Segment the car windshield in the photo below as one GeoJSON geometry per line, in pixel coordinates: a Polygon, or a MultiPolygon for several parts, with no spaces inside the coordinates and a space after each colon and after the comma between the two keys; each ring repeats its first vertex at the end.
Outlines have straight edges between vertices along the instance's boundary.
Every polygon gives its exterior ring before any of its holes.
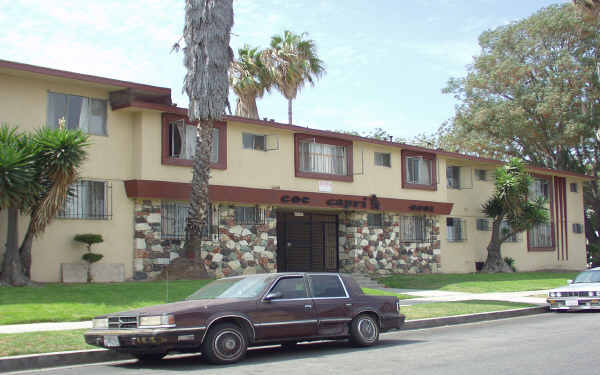
{"type": "Polygon", "coordinates": [[[585,271],[578,274],[573,283],[599,283],[600,281],[600,271],[585,271]]]}
{"type": "Polygon", "coordinates": [[[264,290],[271,281],[271,277],[257,276],[249,276],[247,277],[237,277],[222,279],[211,282],[188,297],[187,300],[213,299],[232,298],[257,298],[264,290]]]}

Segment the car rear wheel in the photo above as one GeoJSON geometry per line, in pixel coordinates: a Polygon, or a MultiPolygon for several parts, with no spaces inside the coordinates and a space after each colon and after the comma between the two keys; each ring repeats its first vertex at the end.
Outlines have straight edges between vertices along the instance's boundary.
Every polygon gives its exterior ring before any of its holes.
{"type": "Polygon", "coordinates": [[[138,354],[134,354],[135,357],[140,361],[157,361],[162,359],[168,353],[140,353],[138,354]]]}
{"type": "Polygon", "coordinates": [[[352,320],[351,327],[351,341],[354,345],[361,346],[368,346],[373,345],[377,343],[379,339],[379,328],[377,323],[373,316],[366,314],[361,314],[352,320]]]}
{"type": "Polygon", "coordinates": [[[246,355],[247,347],[247,340],[245,334],[239,326],[231,323],[223,323],[217,325],[210,329],[202,345],[202,352],[206,357],[209,362],[216,364],[226,364],[236,362],[240,360],[246,355]]]}

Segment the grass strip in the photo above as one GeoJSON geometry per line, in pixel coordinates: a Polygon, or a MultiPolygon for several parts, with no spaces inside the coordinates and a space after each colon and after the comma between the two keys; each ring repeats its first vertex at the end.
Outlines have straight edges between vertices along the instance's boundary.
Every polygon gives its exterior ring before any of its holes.
{"type": "Polygon", "coordinates": [[[490,312],[508,310],[535,306],[530,304],[499,301],[469,300],[471,301],[451,302],[427,303],[401,307],[401,313],[405,314],[407,320],[411,320],[452,316],[490,312]]]}
{"type": "Polygon", "coordinates": [[[390,288],[411,289],[436,290],[477,293],[530,291],[537,290],[549,289],[565,285],[568,279],[574,279],[576,272],[519,272],[515,273],[500,273],[492,274],[482,273],[460,274],[427,274],[395,275],[379,279],[379,282],[390,288]]]}
{"type": "Polygon", "coordinates": [[[0,335],[0,357],[30,354],[56,352],[78,350],[94,349],[95,347],[86,344],[83,336],[84,330],[70,330],[68,331],[56,331],[36,332],[13,334],[4,334],[0,335]]]}

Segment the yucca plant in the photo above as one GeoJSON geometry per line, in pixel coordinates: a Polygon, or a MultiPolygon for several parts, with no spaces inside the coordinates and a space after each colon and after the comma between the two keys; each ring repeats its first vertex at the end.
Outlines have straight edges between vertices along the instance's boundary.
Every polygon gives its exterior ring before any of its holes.
{"type": "Polygon", "coordinates": [[[89,144],[87,135],[78,130],[66,130],[63,123],[56,129],[43,128],[32,134],[18,133],[17,129],[4,126],[0,129],[0,202],[0,209],[9,209],[7,243],[0,282],[11,285],[25,285],[30,282],[31,248],[34,237],[42,233],[55,216],[66,198],[69,187],[77,178],[77,170],[86,158],[86,149],[89,144]],[[20,248],[17,247],[17,239],[13,237],[17,231],[18,210],[29,215],[31,220],[20,248]]]}
{"type": "Polygon", "coordinates": [[[514,157],[505,165],[496,170],[495,192],[482,206],[482,212],[488,217],[492,219],[492,229],[491,238],[487,248],[487,257],[482,272],[514,272],[502,257],[501,252],[501,245],[509,238],[516,234],[530,229],[538,224],[547,222],[549,218],[544,199],[540,198],[533,202],[528,199],[528,190],[533,181],[531,176],[526,172],[524,162],[514,157]],[[504,220],[509,224],[509,230],[501,231],[501,225],[504,220]]]}

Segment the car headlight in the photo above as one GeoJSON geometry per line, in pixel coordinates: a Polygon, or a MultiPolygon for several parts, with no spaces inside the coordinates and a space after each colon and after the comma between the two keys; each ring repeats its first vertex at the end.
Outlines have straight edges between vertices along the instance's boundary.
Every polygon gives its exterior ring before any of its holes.
{"type": "Polygon", "coordinates": [[[108,318],[94,318],[92,321],[92,325],[94,329],[104,329],[108,328],[108,318]]]}
{"type": "Polygon", "coordinates": [[[549,297],[556,297],[556,292],[550,292],[549,295],[549,297]]]}
{"type": "Polygon", "coordinates": [[[145,326],[171,326],[175,325],[175,320],[173,315],[159,315],[157,316],[144,316],[140,317],[140,321],[139,325],[140,327],[145,326]]]}

